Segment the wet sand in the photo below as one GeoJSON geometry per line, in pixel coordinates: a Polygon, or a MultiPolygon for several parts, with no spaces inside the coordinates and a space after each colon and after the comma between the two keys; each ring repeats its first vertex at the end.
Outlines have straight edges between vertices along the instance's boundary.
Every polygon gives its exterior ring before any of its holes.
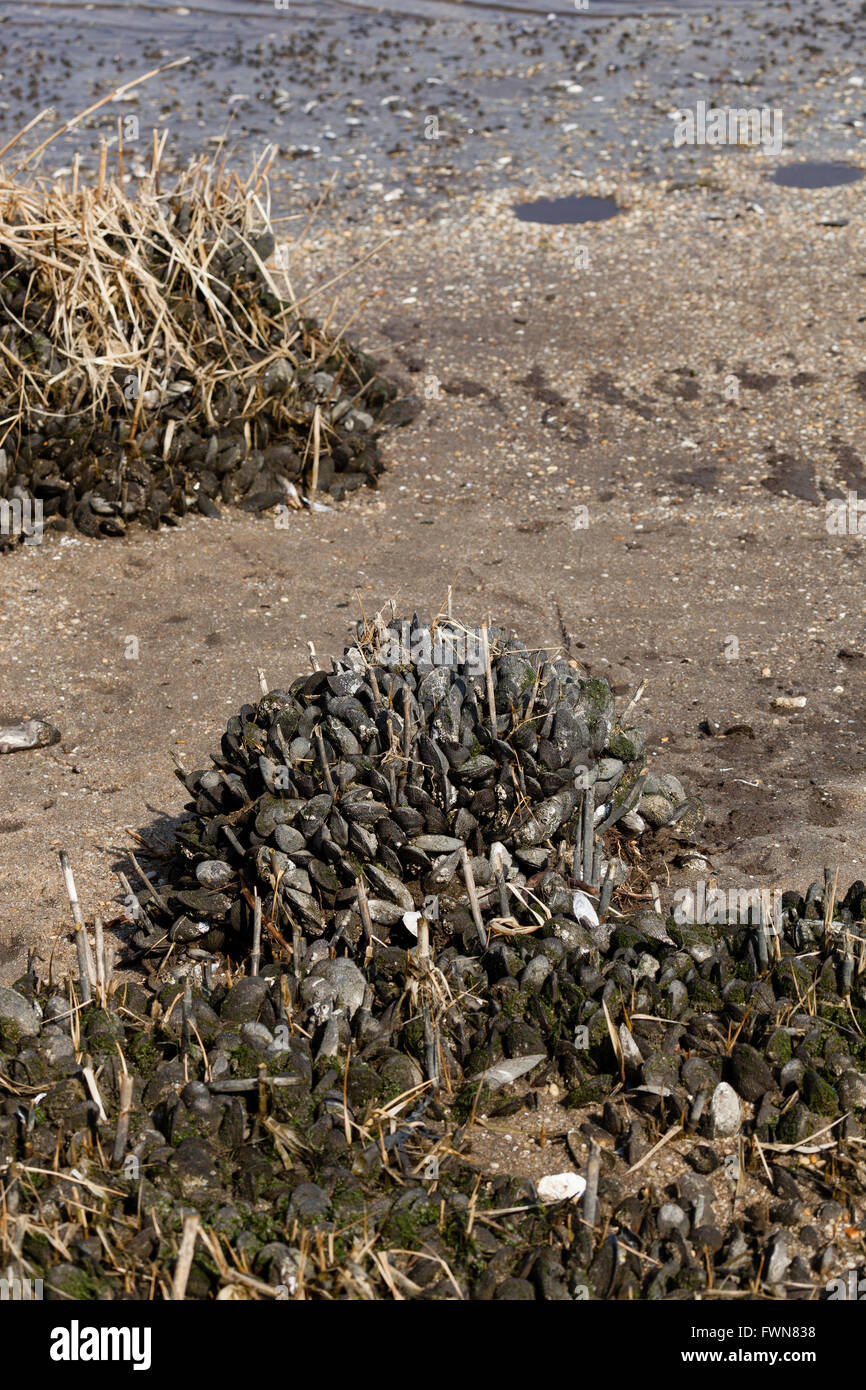
{"type": "MultiPolygon", "coordinates": [[[[855,0],[818,12],[807,4],[725,5],[719,14],[649,5],[645,14],[608,14],[593,0],[584,12],[565,5],[553,16],[442,4],[444,16],[361,10],[314,0],[278,11],[263,0],[203,0],[202,5],[32,4],[11,0],[0,22],[0,67],[6,74],[0,105],[0,128],[7,139],[46,107],[53,107],[59,126],[124,83],[181,58],[190,59],[101,107],[49,146],[38,166],[48,175],[68,168],[78,152],[82,177],[98,168],[100,139],[106,139],[114,159],[121,117],[125,175],[132,186],[149,164],[153,128],[169,134],[163,164],[165,171],[199,153],[222,153],[243,168],[270,142],[280,147],[273,180],[275,212],[297,216],[316,203],[333,178],[327,223],[358,226],[381,210],[397,224],[448,213],[457,198],[508,189],[518,203],[558,177],[569,181],[609,170],[647,182],[705,169],[712,148],[673,149],[673,114],[702,100],[718,107],[782,109],[787,154],[858,158],[866,117],[864,89],[856,84],[864,24],[855,0]]],[[[18,149],[31,151],[52,126],[28,134],[18,149]]]]}

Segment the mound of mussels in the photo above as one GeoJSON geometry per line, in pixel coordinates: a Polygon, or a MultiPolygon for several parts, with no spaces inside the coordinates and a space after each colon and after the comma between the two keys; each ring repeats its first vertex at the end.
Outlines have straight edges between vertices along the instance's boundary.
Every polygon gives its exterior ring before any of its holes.
{"type": "Polygon", "coordinates": [[[177,914],[171,938],[227,950],[248,941],[257,893],[272,939],[314,939],[335,931],[352,948],[364,934],[357,887],[363,879],[377,940],[411,943],[402,919],[435,893],[440,933],[472,932],[463,862],[467,854],[481,906],[521,921],[528,898],[513,893],[535,879],[533,890],[552,916],[571,911],[575,841],[588,845],[578,878],[596,884],[605,865],[594,844],[597,833],[619,820],[644,829],[643,809],[653,825],[666,822],[684,797],[676,778],[649,780],[640,763],[645,738],[640,728],[615,729],[614,697],[606,680],[584,677],[567,661],[533,650],[496,627],[489,629],[489,684],[481,632],[441,620],[431,630],[415,619],[359,628],[357,639],[328,670],[300,676],[284,691],[271,691],[230,719],[211,770],[178,773],[194,798],[191,818],[180,829],[171,887],[161,891],[177,914]]]}

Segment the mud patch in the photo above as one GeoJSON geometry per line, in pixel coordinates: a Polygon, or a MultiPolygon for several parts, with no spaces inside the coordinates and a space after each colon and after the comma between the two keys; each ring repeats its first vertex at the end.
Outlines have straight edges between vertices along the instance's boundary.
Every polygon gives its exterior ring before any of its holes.
{"type": "Polygon", "coordinates": [[[813,471],[809,465],[793,458],[790,454],[782,453],[768,459],[773,471],[760,484],[768,491],[777,495],[800,498],[815,504],[820,503],[821,497],[818,491],[813,471]]]}

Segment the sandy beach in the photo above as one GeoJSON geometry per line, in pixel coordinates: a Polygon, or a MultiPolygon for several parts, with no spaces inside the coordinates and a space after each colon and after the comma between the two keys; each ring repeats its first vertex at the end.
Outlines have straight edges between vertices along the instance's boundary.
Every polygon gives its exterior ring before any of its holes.
{"type": "MultiPolygon", "coordinates": [[[[124,895],[117,876],[131,845],[167,846],[188,798],[171,761],[203,769],[231,714],[257,695],[259,667],[273,690],[309,668],[309,642],[321,659],[342,653],[357,620],[394,600],[397,612],[432,618],[450,591],[461,616],[512,628],[530,647],[556,646],[586,674],[606,677],[621,708],[642,683],[648,766],[675,775],[706,813],[691,842],[642,866],[667,911],[683,886],[804,891],[829,868],[843,886],[866,876],[866,440],[865,180],[814,188],[783,187],[775,172],[807,160],[865,170],[866,71],[859,59],[866,19],[853,3],[817,15],[804,4],[632,12],[509,12],[432,4],[404,14],[327,6],[154,6],[149,19],[120,7],[16,4],[0,21],[0,66],[9,73],[0,107],[0,143],[47,104],[61,123],[115,86],[184,55],[191,60],[87,118],[52,143],[43,172],[93,174],[100,136],[116,144],[119,118],[130,186],[142,175],[153,126],[168,133],[165,175],[204,147],[242,168],[269,142],[277,144],[268,193],[290,286],[309,311],[368,353],[422,410],[408,426],[385,430],[380,484],[283,524],[233,509],[152,532],[136,525],[122,540],[94,540],[69,528],[0,555],[0,721],[44,717],[61,729],[57,745],[0,758],[0,983],[11,984],[35,956],[69,964],[74,956],[58,851],[67,850],[86,912],[119,917],[124,895]],[[779,150],[744,144],[674,146],[674,122],[698,104],[781,112],[779,150]],[[575,225],[518,220],[514,206],[575,196],[613,200],[616,216],[575,225]]],[[[536,1181],[551,1160],[536,1143],[539,1110],[525,1110],[505,1137],[480,1136],[475,1160],[536,1181]]],[[[548,1095],[541,1105],[552,1132],[566,1120],[548,1095]]]]}
{"type": "MultiPolygon", "coordinates": [[[[30,944],[45,952],[65,917],[55,849],[68,847],[88,899],[109,906],[118,891],[110,866],[145,804],[164,825],[183,805],[168,759],[172,746],[201,763],[230,711],[247,697],[262,652],[273,684],[303,667],[308,639],[323,653],[340,651],[352,621],[394,597],[409,612],[440,604],[449,584],[474,616],[490,612],[532,643],[558,643],[622,694],[648,680],[642,707],[652,749],[706,803],[705,844],[719,879],[803,889],[829,863],[851,880],[863,872],[864,630],[862,534],[829,534],[827,505],[864,486],[863,185],[792,191],[771,182],[776,165],[811,157],[855,160],[864,100],[855,65],[843,52],[850,21],[779,21],[775,60],[745,86],[749,102],[785,100],[785,153],[779,160],[761,149],[670,147],[670,92],[657,99],[633,58],[642,35],[658,71],[670,55],[690,91],[706,90],[719,105],[737,89],[737,43],[749,58],[755,17],[735,11],[719,82],[700,89],[681,47],[700,44],[703,16],[597,21],[583,93],[569,97],[554,85],[577,41],[557,24],[467,21],[488,77],[462,94],[501,116],[500,128],[434,142],[418,136],[395,152],[377,123],[364,136],[368,154],[334,181],[324,160],[277,159],[272,203],[286,209],[292,286],[335,328],[342,324],[425,404],[416,422],[385,437],[389,470],[379,490],[286,530],[236,514],[105,545],[74,534],[2,558],[2,704],[8,714],[54,717],[63,734],[59,746],[4,760],[0,913],[4,975],[14,979],[30,944]],[[612,196],[622,211],[606,223],[556,227],[517,222],[513,201],[570,193],[612,196]],[[511,49],[509,82],[538,65],[524,55],[535,45],[561,50],[559,59],[520,104],[490,90],[491,50],[511,49]],[[601,138],[582,125],[563,137],[563,105],[599,94],[604,94],[601,138]],[[631,73],[605,74],[602,59],[628,24],[631,73]],[[774,710],[774,698],[805,695],[802,711],[774,710]],[[835,58],[810,54],[816,24],[835,58]],[[441,159],[441,186],[413,161],[441,159]],[[505,157],[516,116],[526,144],[505,157]],[[140,660],[124,659],[128,634],[139,637],[140,660]],[[324,194],[301,247],[291,244],[324,194]],[[359,170],[391,164],[381,183],[359,170]],[[700,734],[703,720],[718,724],[718,738],[700,734]]],[[[410,58],[414,25],[442,43],[438,23],[379,15],[373,27],[394,29],[397,55],[410,58]]],[[[134,31],[111,78],[140,70],[153,42],[134,31]]],[[[364,31],[365,17],[330,18],[305,57],[314,67],[332,30],[364,31]]],[[[213,78],[200,64],[168,77],[196,83],[214,129],[213,78]]],[[[424,66],[445,66],[438,49],[414,56],[419,76],[404,89],[420,121],[429,103],[415,102],[424,66]]],[[[142,125],[166,96],[164,78],[138,88],[142,125]]],[[[234,136],[238,159],[264,134],[251,122],[234,136]]],[[[109,77],[98,64],[86,74],[96,90],[109,77]]],[[[57,76],[49,50],[36,83],[57,76]]],[[[177,127],[179,159],[195,121],[177,127]]],[[[444,43],[459,40],[459,23],[449,20],[444,43]]]]}

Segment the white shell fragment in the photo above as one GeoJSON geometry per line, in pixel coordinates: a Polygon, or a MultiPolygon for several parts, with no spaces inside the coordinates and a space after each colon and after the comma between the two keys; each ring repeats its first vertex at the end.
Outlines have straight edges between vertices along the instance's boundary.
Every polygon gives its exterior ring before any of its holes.
{"type": "Polygon", "coordinates": [[[741,1106],[736,1092],[728,1083],[722,1082],[715,1087],[710,1104],[710,1117],[715,1138],[729,1138],[738,1134],[741,1126],[741,1106]]]}
{"type": "Polygon", "coordinates": [[[498,857],[502,869],[505,874],[512,867],[512,856],[501,842],[493,842],[490,846],[488,857],[491,865],[495,870],[498,857]]]}
{"type": "Polygon", "coordinates": [[[539,1199],[546,1203],[574,1200],[582,1195],[586,1188],[586,1179],[573,1172],[564,1172],[556,1174],[548,1175],[540,1179],[535,1186],[539,1199]]]}
{"type": "Polygon", "coordinates": [[[795,710],[804,708],[807,703],[807,697],[803,696],[780,696],[773,699],[771,703],[774,708],[781,709],[795,710]]]}
{"type": "Polygon", "coordinates": [[[9,753],[20,750],[26,750],[53,745],[61,739],[59,731],[46,722],[33,719],[14,725],[0,725],[0,753],[9,753]]]}
{"type": "Polygon", "coordinates": [[[402,920],[403,924],[413,937],[418,938],[418,924],[422,914],[418,911],[407,911],[403,913],[402,920]]]}
{"type": "Polygon", "coordinates": [[[592,902],[584,893],[578,890],[573,895],[572,909],[573,915],[578,922],[588,927],[599,925],[599,918],[592,902]]]}
{"type": "Polygon", "coordinates": [[[480,1078],[491,1091],[495,1091],[505,1085],[510,1084],[542,1062],[547,1060],[547,1053],[532,1054],[511,1059],[499,1063],[480,1074],[480,1078]]]}

